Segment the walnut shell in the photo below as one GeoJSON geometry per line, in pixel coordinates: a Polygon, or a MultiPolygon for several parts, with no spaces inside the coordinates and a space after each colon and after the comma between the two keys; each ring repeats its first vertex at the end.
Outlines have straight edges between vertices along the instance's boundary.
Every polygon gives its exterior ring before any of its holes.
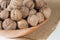
{"type": "Polygon", "coordinates": [[[15,22],[12,20],[8,18],[9,19],[5,19],[2,25],[5,31],[6,30],[12,30],[16,29],[16,22],[15,22]]]}
{"type": "Polygon", "coordinates": [[[21,29],[28,28],[28,24],[26,20],[21,20],[19,21],[18,22],[18,28],[21,29]]]}
{"type": "Polygon", "coordinates": [[[11,11],[11,15],[10,15],[12,20],[14,20],[18,21],[22,19],[22,14],[20,10],[16,9],[15,9],[11,11]]]}
{"type": "Polygon", "coordinates": [[[35,9],[31,9],[29,15],[33,15],[36,14],[36,10],[35,9]]]}
{"type": "Polygon", "coordinates": [[[11,0],[10,4],[11,2],[11,5],[19,6],[20,8],[23,4],[23,0],[11,0]]]}
{"type": "Polygon", "coordinates": [[[23,17],[24,18],[26,18],[29,14],[29,9],[26,7],[22,7],[21,10],[23,17]]]}
{"type": "Polygon", "coordinates": [[[0,31],[2,28],[2,21],[0,21],[0,31]]]}
{"type": "Polygon", "coordinates": [[[10,3],[11,0],[6,0],[7,2],[6,1],[7,7],[8,7],[10,3]]]}
{"type": "Polygon", "coordinates": [[[6,2],[7,1],[3,1],[1,4],[1,7],[2,9],[6,9],[7,6],[5,5],[7,5],[6,2]]]}
{"type": "Polygon", "coordinates": [[[20,9],[23,4],[23,0],[11,0],[11,1],[8,7],[7,6],[7,10],[12,11],[10,10],[16,9],[20,9]]]}
{"type": "Polygon", "coordinates": [[[32,26],[36,26],[38,23],[39,19],[36,15],[32,15],[27,18],[28,23],[32,26]]]}
{"type": "Polygon", "coordinates": [[[10,11],[17,8],[16,6],[9,4],[10,5],[6,8],[9,12],[10,11]],[[13,7],[14,7],[14,8],[13,9],[13,7]]]}
{"type": "Polygon", "coordinates": [[[0,17],[2,19],[7,19],[9,16],[9,11],[5,10],[3,10],[2,12],[1,10],[0,17]]]}
{"type": "Polygon", "coordinates": [[[39,23],[42,23],[40,22],[44,21],[44,15],[40,12],[39,12],[35,15],[37,15],[39,19],[39,23]]]}
{"type": "Polygon", "coordinates": [[[33,0],[24,0],[23,3],[23,5],[29,8],[29,9],[33,9],[35,5],[34,4],[33,0]]]}
{"type": "Polygon", "coordinates": [[[40,8],[44,6],[45,4],[46,6],[46,2],[43,0],[35,0],[36,3],[36,7],[40,8]]]}
{"type": "Polygon", "coordinates": [[[44,14],[44,16],[47,18],[49,18],[51,13],[51,9],[47,7],[43,7],[43,9],[42,7],[40,11],[44,14]]]}
{"type": "Polygon", "coordinates": [[[1,0],[3,1],[0,0],[0,4],[2,9],[6,9],[10,2],[10,0],[1,0]]]}

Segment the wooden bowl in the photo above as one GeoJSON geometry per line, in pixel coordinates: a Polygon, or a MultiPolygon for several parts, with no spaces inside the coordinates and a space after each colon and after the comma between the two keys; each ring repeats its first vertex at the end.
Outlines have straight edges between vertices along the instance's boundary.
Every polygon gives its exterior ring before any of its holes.
{"type": "Polygon", "coordinates": [[[45,19],[44,21],[36,26],[29,28],[17,30],[0,30],[0,36],[12,38],[24,36],[29,34],[33,32],[38,28],[45,23],[48,19],[45,19]]]}

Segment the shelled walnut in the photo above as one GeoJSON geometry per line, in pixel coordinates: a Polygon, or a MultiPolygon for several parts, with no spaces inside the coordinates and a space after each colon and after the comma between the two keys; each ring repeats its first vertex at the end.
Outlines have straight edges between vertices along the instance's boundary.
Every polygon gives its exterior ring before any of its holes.
{"type": "Polygon", "coordinates": [[[18,21],[18,28],[21,29],[28,28],[28,24],[26,20],[23,19],[23,20],[18,21]]]}
{"type": "Polygon", "coordinates": [[[5,31],[6,30],[12,30],[16,29],[16,22],[15,22],[12,20],[8,18],[9,19],[6,19],[4,20],[2,25],[5,31]]]}
{"type": "Polygon", "coordinates": [[[0,17],[1,19],[5,19],[9,17],[9,11],[5,10],[4,10],[0,12],[0,17]]]}
{"type": "Polygon", "coordinates": [[[38,23],[39,19],[36,15],[32,15],[27,18],[28,23],[32,26],[36,26],[38,23]]]}
{"type": "Polygon", "coordinates": [[[0,21],[0,31],[2,28],[2,21],[0,21]]]}
{"type": "Polygon", "coordinates": [[[28,8],[24,6],[24,7],[21,8],[21,11],[24,19],[25,18],[29,15],[29,9],[28,8]]]}
{"type": "Polygon", "coordinates": [[[40,12],[39,12],[35,15],[37,15],[39,19],[39,23],[42,23],[40,22],[44,21],[44,15],[40,12]]]}
{"type": "Polygon", "coordinates": [[[43,7],[43,9],[42,7],[40,11],[44,14],[44,16],[47,18],[49,18],[51,13],[51,9],[47,7],[43,7]]]}
{"type": "Polygon", "coordinates": [[[12,20],[14,20],[18,21],[22,19],[22,12],[20,10],[16,9],[15,9],[11,11],[11,15],[10,15],[12,20]]]}

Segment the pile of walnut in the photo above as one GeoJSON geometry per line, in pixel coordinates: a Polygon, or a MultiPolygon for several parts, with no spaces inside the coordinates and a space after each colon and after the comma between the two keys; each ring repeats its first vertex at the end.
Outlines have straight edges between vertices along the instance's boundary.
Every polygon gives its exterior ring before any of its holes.
{"type": "Polygon", "coordinates": [[[51,12],[50,8],[47,7],[47,3],[43,0],[0,0],[0,29],[3,30],[1,29],[8,30],[13,30],[17,29],[15,30],[20,29],[29,28],[37,25],[42,22],[47,18],[49,18],[49,17],[51,13],[51,12]]]}

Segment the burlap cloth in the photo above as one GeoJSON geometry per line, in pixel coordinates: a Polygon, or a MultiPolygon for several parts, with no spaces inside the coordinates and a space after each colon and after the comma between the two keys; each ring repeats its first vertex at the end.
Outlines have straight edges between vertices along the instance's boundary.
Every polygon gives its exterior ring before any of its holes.
{"type": "Polygon", "coordinates": [[[36,40],[46,40],[53,31],[55,30],[56,26],[58,23],[60,19],[60,0],[47,0],[49,8],[50,7],[52,11],[52,12],[50,17],[48,21],[43,25],[34,32],[31,34],[23,37],[30,38],[36,40]]]}

